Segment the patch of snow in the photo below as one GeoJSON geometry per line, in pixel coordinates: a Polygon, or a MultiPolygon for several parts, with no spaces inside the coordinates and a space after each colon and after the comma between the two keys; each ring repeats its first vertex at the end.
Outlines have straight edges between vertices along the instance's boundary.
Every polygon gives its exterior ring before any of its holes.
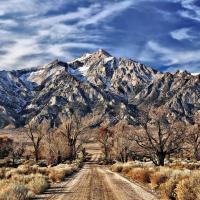
{"type": "Polygon", "coordinates": [[[78,68],[78,70],[82,75],[86,75],[89,68],[89,66],[84,66],[86,65],[83,66],[78,68]]]}
{"type": "Polygon", "coordinates": [[[198,76],[200,73],[190,73],[194,76],[198,76]]]}
{"type": "Polygon", "coordinates": [[[104,59],[104,63],[106,63],[114,59],[114,57],[108,57],[104,59]]]}
{"type": "Polygon", "coordinates": [[[44,68],[39,69],[36,71],[27,73],[21,76],[20,79],[25,83],[28,88],[32,89],[34,84],[34,83],[38,85],[40,85],[44,79],[45,80],[48,77],[54,74],[54,75],[58,75],[63,69],[63,67],[55,67],[53,68],[49,70],[48,70],[44,68]]]}
{"type": "Polygon", "coordinates": [[[86,81],[87,79],[86,74],[87,76],[87,72],[89,68],[89,66],[84,66],[86,65],[83,66],[76,69],[71,69],[73,68],[68,67],[68,71],[71,75],[76,77],[78,79],[82,81],[86,81]]]}
{"type": "Polygon", "coordinates": [[[40,78],[41,74],[45,71],[43,69],[39,69],[38,71],[33,72],[29,72],[20,76],[20,80],[24,82],[26,86],[30,89],[33,89],[33,83],[36,83],[37,85],[41,84],[41,80],[40,78]]]}
{"type": "Polygon", "coordinates": [[[70,62],[67,62],[70,64],[76,61],[81,61],[79,62],[83,61],[91,56],[93,54],[87,53],[81,57],[74,60],[70,62]]]}

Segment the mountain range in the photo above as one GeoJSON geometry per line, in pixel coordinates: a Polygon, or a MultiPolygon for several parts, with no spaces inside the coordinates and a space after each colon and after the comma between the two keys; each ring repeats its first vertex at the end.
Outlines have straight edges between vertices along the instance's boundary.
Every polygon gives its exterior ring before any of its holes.
{"type": "Polygon", "coordinates": [[[164,106],[177,117],[186,120],[192,119],[194,113],[200,109],[200,75],[193,75],[186,71],[182,72],[178,71],[176,73],[160,72],[152,68],[131,59],[114,57],[104,50],[101,49],[93,53],[87,54],[70,62],[65,62],[57,60],[43,66],[10,71],[0,71],[0,128],[11,127],[20,127],[25,125],[31,120],[37,119],[41,120],[45,118],[48,119],[52,126],[59,124],[62,115],[70,116],[74,112],[81,116],[88,114],[100,115],[102,120],[109,120],[109,122],[114,123],[123,118],[132,123],[137,120],[137,114],[142,107],[155,107],[164,106]]]}

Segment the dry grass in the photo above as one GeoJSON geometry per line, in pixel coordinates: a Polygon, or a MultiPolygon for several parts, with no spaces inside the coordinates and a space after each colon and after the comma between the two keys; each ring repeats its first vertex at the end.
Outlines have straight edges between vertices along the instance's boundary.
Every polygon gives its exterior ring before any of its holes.
{"type": "Polygon", "coordinates": [[[37,194],[43,193],[49,186],[48,181],[50,179],[55,182],[59,182],[63,180],[65,177],[70,175],[74,172],[78,170],[78,169],[81,165],[81,161],[77,161],[70,165],[68,164],[61,164],[54,167],[40,167],[36,165],[30,166],[32,165],[28,164],[22,165],[17,168],[4,168],[0,169],[0,178],[3,180],[0,180],[0,200],[23,200],[27,199],[32,198],[37,194]]]}
{"type": "Polygon", "coordinates": [[[168,179],[169,179],[168,175],[165,173],[160,172],[156,172],[152,174],[150,180],[151,178],[151,188],[154,189],[158,189],[163,182],[164,184],[167,180],[168,179]]]}
{"type": "Polygon", "coordinates": [[[124,167],[122,163],[115,163],[115,164],[111,166],[111,170],[114,172],[118,172],[118,173],[122,172],[122,170],[124,167]]]}
{"type": "Polygon", "coordinates": [[[62,182],[60,181],[64,180],[65,176],[65,169],[51,169],[49,175],[49,179],[50,179],[54,182],[62,182]]]}
{"type": "Polygon", "coordinates": [[[186,162],[169,164],[164,167],[152,167],[152,165],[145,163],[144,164],[137,162],[130,162],[125,164],[121,163],[117,163],[112,166],[110,170],[117,172],[122,173],[126,176],[130,177],[130,178],[148,186],[152,189],[155,189],[159,193],[162,200],[200,200],[200,176],[199,163],[184,163],[186,162]]]}
{"type": "Polygon", "coordinates": [[[146,183],[150,183],[150,178],[153,172],[153,171],[150,170],[146,168],[133,168],[135,169],[131,169],[127,174],[127,176],[131,178],[132,179],[144,184],[146,183]]]}
{"type": "Polygon", "coordinates": [[[28,193],[28,189],[23,185],[18,183],[12,183],[8,184],[4,189],[1,189],[0,194],[0,200],[26,200],[27,198],[28,193]]]}
{"type": "Polygon", "coordinates": [[[39,174],[35,174],[31,177],[33,177],[31,181],[29,182],[27,186],[29,190],[30,189],[34,194],[39,194],[44,192],[49,186],[48,181],[47,183],[46,177],[42,176],[44,175],[39,174]]]}
{"type": "Polygon", "coordinates": [[[199,199],[198,197],[200,193],[200,174],[195,174],[191,177],[186,179],[186,178],[178,182],[176,189],[177,199],[180,200],[195,200],[199,199]]]}
{"type": "Polygon", "coordinates": [[[170,178],[168,181],[162,184],[161,184],[160,188],[161,198],[163,200],[175,200],[176,198],[176,191],[175,193],[176,186],[178,182],[176,179],[170,178]]]}
{"type": "Polygon", "coordinates": [[[65,177],[70,175],[74,172],[78,170],[78,167],[77,166],[73,164],[74,165],[63,164],[61,164],[55,167],[52,167],[49,171],[49,175],[48,175],[50,179],[54,182],[59,182],[63,181],[65,177]]]}
{"type": "Polygon", "coordinates": [[[183,169],[196,170],[200,169],[200,163],[198,162],[189,162],[191,163],[183,162],[177,162],[169,164],[168,165],[169,167],[175,169],[183,169]]]}

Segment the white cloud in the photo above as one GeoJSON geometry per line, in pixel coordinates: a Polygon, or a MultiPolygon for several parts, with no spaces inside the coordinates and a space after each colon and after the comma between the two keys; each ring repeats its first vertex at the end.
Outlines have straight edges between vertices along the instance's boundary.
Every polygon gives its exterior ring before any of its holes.
{"type": "MultiPolygon", "coordinates": [[[[200,72],[199,65],[197,68],[197,64],[194,63],[200,63],[200,50],[185,50],[179,51],[163,46],[158,43],[154,41],[149,41],[144,49],[141,53],[139,58],[144,60],[145,61],[151,62],[153,58],[155,62],[155,58],[156,60],[157,58],[158,62],[162,63],[167,66],[170,65],[178,65],[178,68],[182,69],[186,69],[192,72],[200,72]],[[192,65],[192,66],[189,65],[193,64],[192,65]],[[187,67],[190,66],[190,68],[187,67]],[[192,67],[193,65],[193,69],[192,67]]],[[[171,70],[169,67],[169,71],[171,70]]]]}
{"type": "Polygon", "coordinates": [[[2,0],[0,4],[0,16],[11,14],[16,14],[16,13],[27,16],[28,15],[41,15],[46,13],[51,10],[57,10],[62,7],[63,3],[67,1],[63,0],[53,0],[49,1],[33,0],[2,0]]]}
{"type": "MultiPolygon", "coordinates": [[[[66,57],[65,53],[66,51],[66,49],[75,48],[89,48],[94,49],[99,47],[97,45],[88,43],[69,42],[67,43],[53,45],[49,45],[48,48],[49,49],[46,49],[47,52],[52,54],[52,55],[60,57],[64,56],[66,57]]],[[[74,57],[71,55],[66,58],[69,58],[67,59],[71,59],[74,57]]],[[[69,53],[67,54],[69,55],[69,53]]]]}
{"type": "Polygon", "coordinates": [[[35,39],[19,39],[19,40],[16,38],[12,41],[15,42],[11,47],[10,45],[2,48],[1,49],[6,51],[8,53],[4,55],[0,55],[1,65],[2,66],[7,67],[14,66],[19,63],[19,58],[20,58],[29,54],[40,53],[41,53],[41,50],[38,45],[35,39]]]}
{"type": "MultiPolygon", "coordinates": [[[[4,53],[0,55],[0,66],[7,67],[7,68],[25,66],[34,66],[44,62],[42,59],[59,57],[68,59],[72,59],[71,49],[77,48],[86,49],[95,49],[99,48],[98,42],[104,37],[104,31],[108,31],[112,30],[112,27],[99,29],[88,30],[87,25],[90,24],[96,25],[102,21],[118,15],[126,9],[130,8],[136,0],[128,0],[112,3],[111,2],[104,4],[95,0],[89,7],[78,7],[77,10],[61,14],[55,14],[47,17],[46,13],[57,10],[65,5],[66,7],[66,0],[57,0],[45,1],[35,0],[31,1],[25,0],[8,0],[0,3],[0,15],[10,16],[8,18],[4,17],[0,21],[1,28],[0,33],[0,43],[5,43],[0,48],[0,50],[4,53]],[[7,29],[15,26],[17,26],[17,30],[7,29]],[[44,58],[39,58],[40,53],[42,55],[48,55],[44,58]]],[[[105,28],[107,23],[105,21],[104,26],[105,28]]]]}
{"type": "Polygon", "coordinates": [[[3,19],[5,20],[0,19],[0,24],[1,28],[6,27],[6,28],[9,27],[13,27],[18,25],[19,24],[15,21],[10,19],[3,19]]]}
{"type": "Polygon", "coordinates": [[[196,38],[192,35],[191,34],[191,29],[189,28],[181,28],[183,29],[178,29],[171,32],[170,33],[170,34],[173,39],[180,40],[186,40],[184,39],[191,40],[196,38]]]}
{"type": "Polygon", "coordinates": [[[182,71],[187,71],[191,73],[192,75],[196,75],[200,74],[199,65],[193,65],[187,64],[189,65],[179,65],[167,68],[167,70],[165,71],[171,72],[173,73],[179,71],[177,70],[182,71]]]}
{"type": "Polygon", "coordinates": [[[46,27],[50,27],[58,23],[66,22],[72,20],[80,19],[84,19],[88,18],[91,14],[93,9],[93,6],[86,8],[79,8],[77,11],[64,14],[60,15],[58,15],[50,17],[45,17],[33,19],[33,22],[32,20],[31,25],[35,26],[46,27]]]}
{"type": "Polygon", "coordinates": [[[198,1],[196,0],[179,0],[179,1],[184,9],[185,10],[182,10],[178,13],[183,17],[188,18],[198,21],[200,21],[200,7],[194,4],[198,1]]]}
{"type": "Polygon", "coordinates": [[[109,20],[110,17],[113,16],[117,15],[120,11],[121,12],[126,9],[131,7],[135,2],[134,0],[125,0],[125,1],[113,3],[106,4],[103,8],[99,8],[101,9],[101,11],[84,21],[80,23],[82,24],[80,25],[84,25],[95,24],[103,20],[109,20]]]}

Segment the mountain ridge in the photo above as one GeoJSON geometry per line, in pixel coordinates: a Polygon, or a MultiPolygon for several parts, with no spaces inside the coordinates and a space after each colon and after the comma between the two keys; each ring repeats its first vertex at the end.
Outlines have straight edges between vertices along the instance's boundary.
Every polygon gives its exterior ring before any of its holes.
{"type": "Polygon", "coordinates": [[[31,120],[37,118],[41,120],[44,118],[48,119],[52,125],[58,125],[62,115],[70,116],[72,112],[77,111],[81,116],[95,112],[103,116],[101,118],[114,123],[123,112],[123,116],[131,123],[137,120],[136,113],[142,106],[158,106],[165,105],[175,115],[186,120],[191,119],[193,114],[200,109],[200,75],[195,76],[186,71],[182,72],[179,71],[174,74],[168,72],[166,73],[160,72],[131,59],[114,57],[104,50],[101,49],[93,53],[86,54],[69,62],[55,60],[47,64],[37,68],[33,68],[9,71],[0,71],[0,127],[3,128],[7,126],[12,125],[16,127],[23,126],[31,120]]]}

